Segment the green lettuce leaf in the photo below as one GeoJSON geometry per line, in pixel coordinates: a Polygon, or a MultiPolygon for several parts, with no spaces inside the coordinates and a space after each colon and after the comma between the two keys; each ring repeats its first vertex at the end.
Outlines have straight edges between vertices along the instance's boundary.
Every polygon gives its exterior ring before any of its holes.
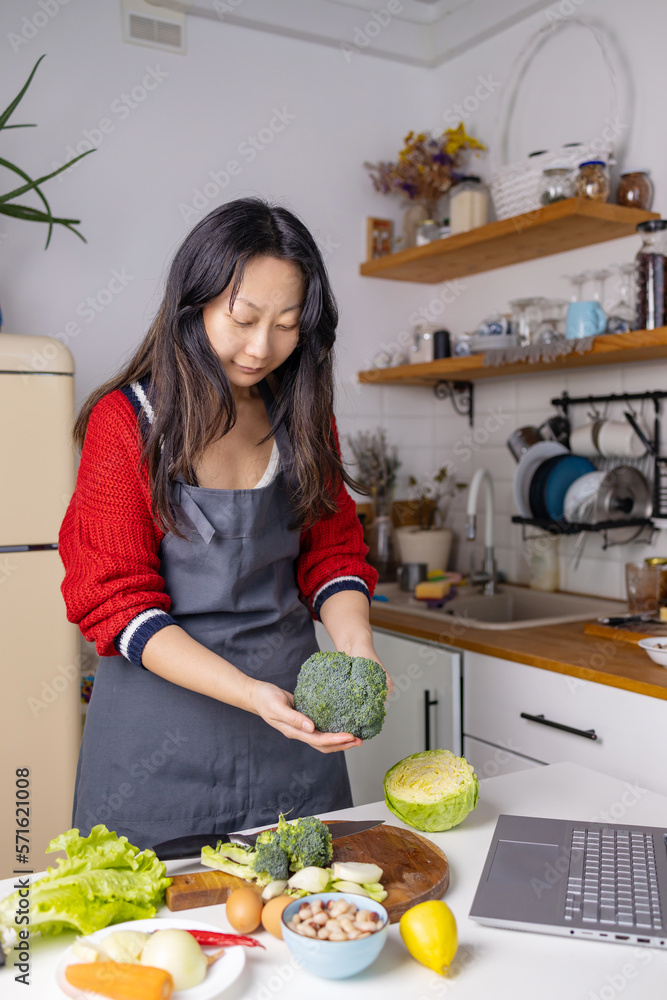
{"type": "MultiPolygon", "coordinates": [[[[47,852],[64,850],[68,857],[58,859],[55,867],[47,867],[47,875],[30,885],[30,931],[45,934],[55,934],[75,930],[82,934],[89,934],[111,924],[128,920],[153,917],[163,898],[165,889],[172,883],[166,875],[166,867],[151,849],[142,851],[102,825],[94,826],[88,838],[80,837],[77,829],[70,830],[51,840],[47,852]]],[[[15,919],[20,897],[17,890],[0,903],[0,931],[4,939],[16,928],[15,919]]]]}

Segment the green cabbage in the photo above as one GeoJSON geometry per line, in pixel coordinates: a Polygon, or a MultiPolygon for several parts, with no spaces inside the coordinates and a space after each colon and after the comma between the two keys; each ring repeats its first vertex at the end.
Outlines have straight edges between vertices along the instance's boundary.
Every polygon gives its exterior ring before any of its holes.
{"type": "Polygon", "coordinates": [[[435,832],[447,830],[461,823],[471,811],[476,808],[478,797],[478,780],[471,765],[463,758],[457,757],[449,751],[438,749],[413,754],[400,761],[388,770],[384,778],[385,804],[400,820],[422,831],[435,832]]]}

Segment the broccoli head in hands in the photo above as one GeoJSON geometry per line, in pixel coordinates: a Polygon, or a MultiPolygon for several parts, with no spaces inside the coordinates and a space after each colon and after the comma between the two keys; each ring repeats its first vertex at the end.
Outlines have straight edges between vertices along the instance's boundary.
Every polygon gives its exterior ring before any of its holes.
{"type": "Polygon", "coordinates": [[[309,717],[320,732],[348,732],[364,741],[380,733],[385,717],[385,701],[387,694],[387,682],[385,672],[381,665],[372,660],[360,657],[353,657],[341,652],[317,652],[307,659],[300,669],[294,694],[294,705],[297,710],[309,717]]]}

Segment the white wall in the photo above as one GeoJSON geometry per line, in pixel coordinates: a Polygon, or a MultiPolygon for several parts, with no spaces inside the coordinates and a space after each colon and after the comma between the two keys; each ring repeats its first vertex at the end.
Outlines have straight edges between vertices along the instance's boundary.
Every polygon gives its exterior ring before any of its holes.
{"type": "MultiPolygon", "coordinates": [[[[196,18],[187,19],[188,55],[177,56],[122,43],[118,0],[72,0],[15,53],[9,38],[39,6],[23,0],[4,0],[0,13],[0,81],[3,100],[17,92],[39,54],[49,53],[14,120],[38,122],[38,129],[3,133],[3,155],[34,173],[47,169],[107,118],[112,127],[94,154],[45,189],[57,214],[80,217],[87,245],[64,231],[54,233],[52,248],[43,252],[44,229],[0,217],[0,293],[7,332],[63,335],[76,359],[79,401],[117,367],[142,337],[159,299],[160,280],[170,255],[195,220],[180,209],[233,158],[243,169],[204,209],[231,198],[256,193],[284,203],[300,214],[322,242],[341,309],[339,348],[339,419],[343,432],[384,425],[401,450],[403,485],[408,474],[432,471],[461,451],[468,424],[426,388],[358,386],[354,373],[369,364],[379,347],[408,329],[411,312],[437,301],[442,288],[360,278],[357,265],[363,256],[365,216],[373,214],[400,219],[401,204],[374,193],[361,162],[394,156],[408,128],[442,128],[445,113],[472,93],[481,75],[499,83],[466,123],[475,136],[492,141],[501,96],[517,52],[546,15],[535,16],[436,70],[416,69],[357,54],[348,61],[340,51],[196,18]],[[276,107],[296,116],[251,163],[239,150],[240,143],[271,123],[276,107]],[[133,109],[121,111],[121,102],[151,71],[161,79],[133,109]],[[114,270],[125,275],[126,285],[104,306],[114,270]],[[88,297],[100,311],[91,319],[88,297]]],[[[477,439],[471,461],[458,463],[458,475],[468,481],[478,463],[491,467],[497,483],[499,563],[514,579],[524,576],[519,530],[509,524],[513,462],[504,442],[512,428],[549,415],[548,399],[563,389],[573,392],[664,387],[667,362],[589,372],[498,380],[476,386],[477,439]],[[495,406],[508,416],[504,426],[483,443],[485,418],[495,406]]],[[[667,143],[660,130],[665,71],[659,48],[667,23],[667,10],[653,0],[585,0],[579,9],[611,32],[621,85],[621,136],[627,148],[624,163],[650,166],[656,183],[656,207],[660,211],[667,181],[667,143]]],[[[511,154],[596,135],[606,114],[606,87],[601,60],[590,40],[570,30],[548,45],[527,75],[517,106],[518,128],[512,133],[511,154]]],[[[459,297],[437,319],[455,333],[472,329],[484,315],[520,294],[565,295],[564,273],[633,258],[639,243],[634,237],[462,280],[459,297]]],[[[570,589],[622,596],[622,562],[661,549],[659,538],[652,550],[625,547],[602,554],[598,539],[591,539],[577,573],[563,570],[563,585],[570,589]]],[[[459,544],[458,564],[468,568],[470,543],[459,544]]],[[[461,529],[460,511],[451,522],[461,529]]]]}

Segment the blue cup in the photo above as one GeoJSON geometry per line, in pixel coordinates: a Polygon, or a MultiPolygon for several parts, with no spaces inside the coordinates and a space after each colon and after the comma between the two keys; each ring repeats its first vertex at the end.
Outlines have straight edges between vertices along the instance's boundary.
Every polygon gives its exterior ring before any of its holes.
{"type": "Polygon", "coordinates": [[[604,333],[606,329],[607,319],[605,312],[597,301],[581,301],[569,303],[566,319],[566,340],[595,336],[604,333]]]}

